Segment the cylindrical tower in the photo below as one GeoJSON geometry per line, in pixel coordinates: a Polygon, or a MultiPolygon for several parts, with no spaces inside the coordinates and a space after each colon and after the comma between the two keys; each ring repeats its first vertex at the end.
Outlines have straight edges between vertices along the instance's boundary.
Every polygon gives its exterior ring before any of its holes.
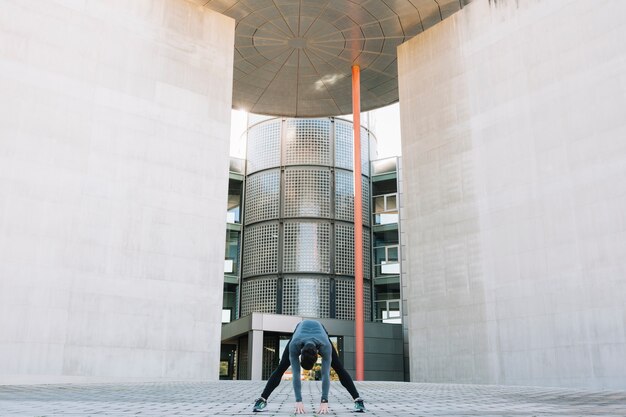
{"type": "MultiPolygon", "coordinates": [[[[306,119],[280,119],[276,118],[263,121],[251,126],[248,131],[243,240],[241,301],[241,316],[257,311],[320,318],[354,319],[354,214],[352,122],[336,118],[306,119]]],[[[361,128],[361,150],[363,196],[362,200],[364,235],[364,290],[365,320],[371,320],[370,219],[369,145],[373,137],[367,129],[361,128]]]]}

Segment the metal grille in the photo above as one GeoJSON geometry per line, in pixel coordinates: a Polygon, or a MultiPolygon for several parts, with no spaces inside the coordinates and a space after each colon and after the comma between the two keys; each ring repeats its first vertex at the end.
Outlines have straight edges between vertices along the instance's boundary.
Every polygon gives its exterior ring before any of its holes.
{"type": "Polygon", "coordinates": [[[255,222],[264,220],[275,219],[279,217],[280,176],[280,170],[271,170],[249,176],[246,181],[246,195],[245,218],[245,223],[250,224],[255,222]]]}
{"type": "MultiPolygon", "coordinates": [[[[355,320],[355,307],[354,302],[355,286],[353,280],[343,279],[338,279],[336,282],[336,318],[346,320],[355,320]]],[[[367,322],[371,320],[371,308],[370,304],[371,300],[371,288],[369,282],[364,282],[363,288],[364,296],[364,318],[367,322]]]]}
{"type": "Polygon", "coordinates": [[[370,199],[371,201],[370,192],[370,186],[369,179],[365,177],[362,177],[362,221],[364,225],[369,225],[371,216],[370,207],[370,199]]]}
{"type": "Polygon", "coordinates": [[[270,277],[266,278],[249,280],[244,280],[242,288],[242,317],[254,312],[275,313],[276,311],[277,287],[277,279],[274,277],[270,277]]]}
{"type": "Polygon", "coordinates": [[[351,225],[336,224],[335,229],[335,273],[339,275],[354,275],[354,233],[353,226],[351,225]]]}
{"type": "Polygon", "coordinates": [[[371,257],[370,230],[367,228],[363,228],[363,269],[363,273],[364,279],[371,279],[371,257]]]}
{"type": "Polygon", "coordinates": [[[336,318],[346,320],[354,320],[355,317],[354,312],[355,305],[354,304],[354,280],[342,280],[338,279],[336,282],[336,318]]]}
{"type": "Polygon", "coordinates": [[[273,371],[278,365],[279,361],[278,354],[279,354],[278,339],[275,335],[270,335],[264,334],[263,339],[262,369],[262,379],[267,380],[270,376],[273,371]]]}
{"type": "Polygon", "coordinates": [[[285,165],[297,165],[301,164],[310,165],[322,165],[331,166],[330,149],[330,126],[331,124],[329,119],[290,119],[286,122],[285,151],[285,165]]]}
{"type": "Polygon", "coordinates": [[[371,286],[369,282],[364,282],[363,290],[364,292],[364,320],[367,321],[371,321],[371,286]]]}
{"type": "Polygon", "coordinates": [[[248,131],[247,150],[247,174],[268,168],[280,166],[280,138],[281,120],[272,120],[270,121],[261,123],[253,127],[248,131]]]}
{"type": "Polygon", "coordinates": [[[283,314],[304,316],[304,317],[327,318],[330,316],[330,304],[329,300],[330,288],[330,282],[328,278],[308,277],[301,277],[285,277],[283,281],[283,314]]]}
{"type": "Polygon", "coordinates": [[[335,166],[347,169],[352,170],[353,166],[353,132],[352,124],[339,120],[335,120],[335,166]]]}
{"type": "Polygon", "coordinates": [[[284,272],[311,272],[330,273],[330,224],[318,222],[284,222],[284,247],[283,264],[284,272]]]}
{"type": "Polygon", "coordinates": [[[244,249],[243,276],[246,277],[250,276],[277,273],[278,238],[279,226],[276,222],[268,224],[254,225],[246,228],[244,235],[244,249]]]}
{"type": "Polygon", "coordinates": [[[239,345],[238,349],[239,351],[238,356],[239,358],[237,366],[238,374],[238,380],[244,380],[248,379],[248,337],[246,336],[239,339],[239,345]]]}
{"type": "Polygon", "coordinates": [[[317,217],[330,218],[330,195],[331,191],[330,182],[330,170],[306,169],[286,169],[285,174],[284,217],[317,217]]]}
{"type": "Polygon", "coordinates": [[[351,172],[340,170],[335,170],[335,218],[339,220],[349,221],[353,221],[354,206],[353,203],[354,199],[353,194],[353,176],[351,172]]]}

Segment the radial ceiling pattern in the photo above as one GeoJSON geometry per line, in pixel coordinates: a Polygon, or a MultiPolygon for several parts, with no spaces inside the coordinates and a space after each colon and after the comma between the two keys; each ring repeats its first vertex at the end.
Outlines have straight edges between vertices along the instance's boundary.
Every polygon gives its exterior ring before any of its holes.
{"type": "Polygon", "coordinates": [[[398,98],[396,47],[459,10],[470,0],[195,0],[211,9],[236,19],[233,106],[255,113],[281,116],[300,117],[330,116],[351,113],[351,65],[358,64],[361,69],[361,103],[363,112],[396,102],[398,98]]]}

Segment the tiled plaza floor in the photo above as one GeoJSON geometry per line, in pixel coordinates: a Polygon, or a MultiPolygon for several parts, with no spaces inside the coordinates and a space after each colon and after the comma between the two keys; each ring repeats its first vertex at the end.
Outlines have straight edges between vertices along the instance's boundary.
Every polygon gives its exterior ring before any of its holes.
{"type": "MultiPolygon", "coordinates": [[[[263,389],[264,382],[239,381],[221,381],[202,383],[185,383],[83,384],[0,386],[0,416],[227,416],[254,415],[258,417],[293,415],[293,396],[290,382],[282,382],[272,396],[264,413],[251,413],[252,404],[263,389]]],[[[549,388],[383,382],[361,382],[356,384],[369,409],[365,415],[382,417],[405,416],[626,416],[626,391],[593,391],[549,388]]],[[[352,399],[338,382],[332,382],[330,396],[330,415],[357,417],[352,411],[352,399]]],[[[303,382],[303,394],[307,415],[311,416],[319,400],[321,384],[317,382],[303,382]]]]}

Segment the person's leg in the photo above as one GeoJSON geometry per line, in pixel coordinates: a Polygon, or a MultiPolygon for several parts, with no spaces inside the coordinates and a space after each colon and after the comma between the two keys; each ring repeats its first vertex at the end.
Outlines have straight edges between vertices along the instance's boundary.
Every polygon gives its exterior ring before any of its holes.
{"type": "Polygon", "coordinates": [[[345,369],[338,356],[338,354],[331,342],[332,352],[331,367],[335,370],[343,387],[349,392],[353,399],[359,398],[359,394],[350,375],[345,369]]]}
{"type": "Polygon", "coordinates": [[[267,382],[264,390],[261,396],[263,399],[267,400],[273,391],[280,383],[281,379],[283,375],[290,366],[289,351],[289,341],[286,346],[278,366],[275,370],[270,376],[267,382]]]}

